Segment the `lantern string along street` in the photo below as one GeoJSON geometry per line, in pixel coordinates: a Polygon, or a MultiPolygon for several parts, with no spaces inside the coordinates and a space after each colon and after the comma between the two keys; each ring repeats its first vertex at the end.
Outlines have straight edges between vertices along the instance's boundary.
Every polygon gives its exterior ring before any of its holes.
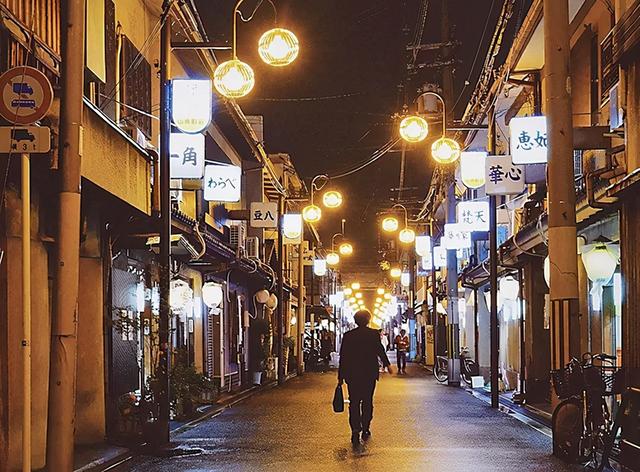
{"type": "MultiPolygon", "coordinates": [[[[254,87],[255,83],[254,72],[250,65],[238,59],[237,54],[237,19],[238,15],[244,21],[248,22],[253,16],[246,20],[242,17],[242,13],[239,9],[244,0],[239,0],[234,6],[232,24],[232,58],[218,65],[214,72],[214,86],[219,93],[228,99],[237,99],[248,95],[254,87]]],[[[262,35],[258,44],[258,51],[261,58],[266,64],[277,67],[286,66],[295,60],[299,52],[299,42],[296,36],[290,31],[283,28],[273,28],[262,35]]],[[[273,2],[269,2],[272,6],[276,12],[273,2]]]]}

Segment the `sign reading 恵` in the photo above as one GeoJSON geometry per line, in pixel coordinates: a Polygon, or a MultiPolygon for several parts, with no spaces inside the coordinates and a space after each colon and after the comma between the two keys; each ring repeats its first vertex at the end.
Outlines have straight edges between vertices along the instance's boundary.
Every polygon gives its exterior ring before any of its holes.
{"type": "Polygon", "coordinates": [[[50,128],[34,126],[28,127],[21,127],[7,126],[5,127],[0,127],[0,152],[7,153],[44,153],[50,151],[51,143],[50,128]]]}
{"type": "Polygon", "coordinates": [[[457,208],[457,223],[465,227],[470,231],[475,231],[482,232],[489,231],[489,202],[485,201],[463,201],[458,203],[457,208]]]}
{"type": "Polygon", "coordinates": [[[0,76],[0,116],[11,123],[19,125],[30,125],[43,118],[47,113],[53,101],[53,90],[50,82],[44,73],[32,67],[24,66],[20,66],[10,69],[0,76]]]}
{"type": "Polygon", "coordinates": [[[170,140],[170,152],[171,178],[180,179],[201,179],[204,173],[205,159],[205,139],[203,134],[197,134],[171,133],[170,140]]]}
{"type": "Polygon", "coordinates": [[[525,176],[523,166],[514,165],[510,156],[487,156],[485,172],[486,177],[485,190],[487,195],[517,195],[524,191],[525,187],[525,176]]]}
{"type": "Polygon", "coordinates": [[[204,199],[208,201],[231,202],[238,202],[241,198],[241,175],[242,171],[239,166],[227,165],[205,165],[204,180],[203,184],[204,192],[204,199]]]}
{"type": "Polygon", "coordinates": [[[517,165],[547,163],[547,130],[546,117],[542,116],[531,116],[529,117],[515,117],[511,119],[509,123],[510,133],[510,147],[513,163],[517,165]]]}
{"type": "Polygon", "coordinates": [[[265,203],[261,202],[252,202],[250,206],[250,226],[256,228],[277,228],[278,204],[269,202],[265,203]]]}
{"type": "Polygon", "coordinates": [[[198,133],[204,130],[208,126],[211,121],[212,109],[212,85],[210,80],[178,79],[172,80],[172,118],[177,128],[186,133],[198,133]]]}
{"type": "Polygon", "coordinates": [[[451,223],[449,224],[445,224],[444,229],[444,233],[441,239],[441,245],[448,250],[454,250],[466,248],[471,248],[471,234],[468,228],[464,225],[457,223],[451,223]]]}

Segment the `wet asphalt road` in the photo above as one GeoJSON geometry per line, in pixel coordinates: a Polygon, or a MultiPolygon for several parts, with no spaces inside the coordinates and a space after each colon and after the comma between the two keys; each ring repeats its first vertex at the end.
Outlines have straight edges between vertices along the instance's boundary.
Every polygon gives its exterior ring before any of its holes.
{"type": "Polygon", "coordinates": [[[334,373],[320,374],[310,373],[301,378],[292,379],[285,386],[260,393],[175,438],[180,447],[202,449],[202,453],[194,456],[165,458],[142,456],[120,466],[116,471],[187,471],[278,471],[340,471],[347,470],[392,472],[411,471],[511,471],[536,471],[545,472],[574,470],[551,456],[551,439],[508,415],[490,409],[488,405],[463,390],[440,385],[420,367],[409,365],[407,376],[384,374],[376,391],[372,437],[362,448],[355,450],[351,447],[347,413],[334,414],[330,408],[336,378],[334,373]]]}

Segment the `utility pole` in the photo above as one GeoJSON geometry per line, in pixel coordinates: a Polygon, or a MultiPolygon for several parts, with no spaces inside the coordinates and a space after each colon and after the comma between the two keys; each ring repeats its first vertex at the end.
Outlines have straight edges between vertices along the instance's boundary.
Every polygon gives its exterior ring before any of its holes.
{"type": "MultiPolygon", "coordinates": [[[[447,301],[448,323],[447,327],[448,385],[460,386],[459,341],[458,285],[457,260],[456,250],[447,250],[447,301]]],[[[451,46],[446,46],[442,48],[444,66],[442,68],[442,85],[444,102],[451,105],[447,107],[448,115],[444,117],[444,122],[452,122],[453,110],[453,65],[449,60],[451,56],[451,46]]],[[[446,223],[456,223],[456,217],[455,178],[450,171],[446,202],[446,223]]],[[[449,44],[451,38],[448,7],[448,0],[442,0],[441,25],[441,41],[445,44],[449,44]]]]}
{"type": "Polygon", "coordinates": [[[277,282],[278,304],[277,312],[278,334],[277,342],[278,354],[278,367],[277,376],[278,384],[281,385],[285,382],[286,371],[285,370],[285,356],[287,355],[284,344],[285,322],[284,283],[284,266],[285,262],[284,251],[284,231],[282,225],[283,219],[285,212],[285,196],[280,194],[278,202],[279,225],[278,242],[278,261],[277,282]]]}
{"type": "Polygon", "coordinates": [[[304,298],[304,239],[302,239],[298,249],[299,253],[298,264],[298,308],[297,331],[296,353],[298,364],[298,375],[302,375],[304,368],[303,352],[304,332],[306,317],[306,308],[304,298]]]}
{"type": "MultiPolygon", "coordinates": [[[[59,223],[57,242],[57,254],[50,364],[47,440],[47,470],[64,471],[73,470],[77,351],[77,312],[78,302],[81,193],[81,150],[83,107],[85,24],[85,1],[63,1],[61,31],[63,64],[62,70],[60,166],[59,223]]],[[[30,267],[23,267],[23,271],[29,271],[30,267]]]]}
{"type": "MultiPolygon", "coordinates": [[[[490,194],[489,199],[490,212],[489,216],[490,224],[489,240],[490,248],[490,317],[489,321],[490,327],[490,374],[491,396],[491,404],[492,408],[498,408],[499,404],[498,366],[499,362],[499,345],[497,296],[498,290],[498,280],[497,273],[498,269],[497,222],[497,197],[490,194]]],[[[489,110],[488,119],[488,150],[490,155],[495,155],[496,151],[496,137],[495,106],[489,110]]]]}
{"type": "Polygon", "coordinates": [[[158,445],[163,445],[169,443],[169,379],[171,362],[170,347],[170,317],[171,313],[170,302],[171,244],[170,164],[171,103],[171,35],[170,0],[164,0],[160,43],[160,151],[159,155],[160,171],[160,217],[159,221],[160,251],[159,257],[160,277],[159,293],[160,297],[159,314],[159,336],[160,352],[157,376],[159,384],[158,389],[159,417],[156,431],[152,441],[158,445]]]}
{"type": "Polygon", "coordinates": [[[546,107],[548,146],[548,203],[549,207],[548,230],[550,267],[551,331],[551,369],[562,368],[574,356],[579,356],[578,287],[576,225],[573,159],[573,129],[570,92],[569,58],[570,54],[568,0],[544,0],[544,41],[545,63],[544,70],[546,89],[545,103],[546,107]]]}

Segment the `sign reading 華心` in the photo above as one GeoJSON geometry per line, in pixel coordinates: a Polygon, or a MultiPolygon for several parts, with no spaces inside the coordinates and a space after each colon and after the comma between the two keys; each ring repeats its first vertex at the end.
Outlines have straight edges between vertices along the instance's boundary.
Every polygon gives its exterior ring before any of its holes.
{"type": "Polygon", "coordinates": [[[205,165],[203,188],[204,188],[204,199],[207,201],[232,202],[238,202],[241,198],[241,176],[242,170],[240,166],[226,165],[205,165]]]}
{"type": "Polygon", "coordinates": [[[516,195],[525,190],[525,176],[523,166],[514,165],[510,156],[487,156],[485,172],[486,176],[485,189],[487,195],[516,195]]]}
{"type": "Polygon", "coordinates": [[[510,133],[510,147],[513,163],[517,165],[547,163],[547,130],[546,117],[542,116],[531,116],[529,117],[515,117],[511,119],[509,123],[510,133]]]}
{"type": "Polygon", "coordinates": [[[204,130],[208,126],[211,121],[212,109],[212,85],[210,80],[174,79],[172,82],[172,118],[177,128],[186,133],[198,133],[204,130]]]}
{"type": "Polygon", "coordinates": [[[0,76],[0,116],[11,123],[18,125],[30,125],[43,118],[47,113],[53,101],[53,90],[50,82],[44,73],[32,67],[20,66],[8,70],[0,76]]]}
{"type": "Polygon", "coordinates": [[[476,231],[480,232],[489,231],[489,202],[485,201],[463,201],[458,203],[457,208],[457,223],[465,227],[470,231],[476,231]]]}
{"type": "Polygon", "coordinates": [[[278,207],[278,203],[265,202],[267,203],[259,202],[252,202],[250,206],[250,226],[256,228],[277,228],[278,207]]]}
{"type": "Polygon", "coordinates": [[[440,241],[442,246],[449,250],[454,250],[466,248],[471,248],[471,234],[469,230],[465,225],[457,223],[452,223],[450,224],[445,224],[444,229],[444,233],[440,241]]]}
{"type": "Polygon", "coordinates": [[[180,179],[201,179],[204,173],[205,157],[205,139],[203,134],[197,134],[171,133],[170,140],[170,152],[171,178],[180,179]]]}

